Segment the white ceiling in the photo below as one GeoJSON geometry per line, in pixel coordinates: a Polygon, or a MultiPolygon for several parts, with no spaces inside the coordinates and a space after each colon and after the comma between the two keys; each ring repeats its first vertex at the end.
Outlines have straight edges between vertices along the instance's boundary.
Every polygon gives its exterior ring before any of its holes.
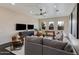
{"type": "Polygon", "coordinates": [[[76,4],[74,3],[17,3],[13,5],[9,3],[5,3],[7,4],[0,4],[0,6],[2,6],[8,8],[17,12],[20,12],[26,15],[26,14],[36,18],[51,18],[56,17],[67,16],[71,14],[69,13],[71,13],[73,9],[76,4]],[[46,10],[46,15],[41,16],[39,15],[40,16],[34,14],[38,14],[41,12],[39,10],[42,8],[45,12],[46,10]],[[56,10],[59,10],[57,13],[56,10]]]}

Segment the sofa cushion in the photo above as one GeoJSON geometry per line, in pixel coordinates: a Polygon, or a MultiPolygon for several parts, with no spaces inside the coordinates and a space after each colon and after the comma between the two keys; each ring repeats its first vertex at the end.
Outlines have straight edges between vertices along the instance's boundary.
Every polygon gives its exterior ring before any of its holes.
{"type": "Polygon", "coordinates": [[[34,31],[26,31],[22,32],[24,36],[30,36],[34,35],[34,31]]]}
{"type": "Polygon", "coordinates": [[[43,39],[43,44],[54,48],[61,49],[63,50],[65,47],[67,43],[65,42],[60,41],[56,40],[53,40],[43,39]]]}
{"type": "Polygon", "coordinates": [[[72,46],[69,44],[68,43],[64,49],[65,51],[69,52],[73,52],[72,46]]]}
{"type": "Polygon", "coordinates": [[[47,46],[43,45],[43,55],[73,55],[73,53],[67,52],[63,50],[58,49],[47,46]]]}
{"type": "Polygon", "coordinates": [[[27,35],[26,40],[29,42],[35,43],[42,44],[42,38],[41,37],[33,36],[28,36],[27,35]]]}
{"type": "Polygon", "coordinates": [[[42,45],[40,44],[29,42],[27,42],[25,46],[25,55],[42,55],[42,45]]]}

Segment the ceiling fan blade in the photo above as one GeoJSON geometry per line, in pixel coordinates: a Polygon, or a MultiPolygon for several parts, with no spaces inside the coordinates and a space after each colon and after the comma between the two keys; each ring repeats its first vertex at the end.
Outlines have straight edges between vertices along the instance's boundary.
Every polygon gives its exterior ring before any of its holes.
{"type": "Polygon", "coordinates": [[[42,15],[46,14],[46,12],[43,12],[42,15]]]}
{"type": "Polygon", "coordinates": [[[46,14],[46,11],[43,12],[41,8],[39,13],[32,13],[33,15],[40,16],[46,14]]]}
{"type": "Polygon", "coordinates": [[[40,14],[39,14],[35,14],[33,15],[40,16],[40,14]]]}

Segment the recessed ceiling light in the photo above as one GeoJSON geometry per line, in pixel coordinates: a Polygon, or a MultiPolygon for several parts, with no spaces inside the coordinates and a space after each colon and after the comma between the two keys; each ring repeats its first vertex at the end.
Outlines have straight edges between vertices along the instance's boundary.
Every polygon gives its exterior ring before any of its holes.
{"type": "Polygon", "coordinates": [[[58,6],[54,5],[54,9],[55,8],[58,6]]]}
{"type": "Polygon", "coordinates": [[[30,11],[31,15],[33,12],[34,11],[30,11]]]}

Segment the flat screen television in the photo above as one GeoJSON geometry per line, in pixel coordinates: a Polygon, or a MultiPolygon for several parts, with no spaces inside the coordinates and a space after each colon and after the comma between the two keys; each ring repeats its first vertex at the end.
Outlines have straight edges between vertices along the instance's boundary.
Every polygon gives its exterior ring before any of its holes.
{"type": "Polygon", "coordinates": [[[27,25],[28,29],[34,29],[34,25],[29,25],[31,24],[27,25]]]}
{"type": "Polygon", "coordinates": [[[26,24],[16,24],[16,30],[26,30],[26,24]]]}

